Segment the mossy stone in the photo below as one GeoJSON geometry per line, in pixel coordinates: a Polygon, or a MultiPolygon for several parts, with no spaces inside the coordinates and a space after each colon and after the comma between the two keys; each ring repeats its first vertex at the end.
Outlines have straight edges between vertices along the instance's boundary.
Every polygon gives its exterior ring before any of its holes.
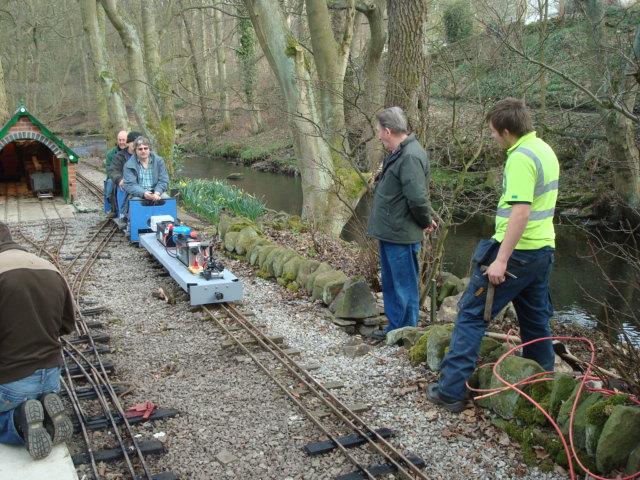
{"type": "Polygon", "coordinates": [[[464,281],[452,274],[453,273],[445,272],[442,275],[443,279],[442,284],[438,293],[437,301],[440,305],[445,298],[450,296],[454,296],[463,291],[464,291],[465,287],[464,281]]]}
{"type": "MultiPolygon", "coordinates": [[[[322,262],[318,266],[313,272],[308,274],[304,287],[307,292],[311,294],[313,293],[315,280],[317,276],[321,274],[333,270],[328,263],[322,262]]],[[[300,279],[297,280],[300,282],[300,279]]]]}
{"type": "Polygon", "coordinates": [[[239,232],[228,232],[225,236],[224,245],[225,249],[229,252],[233,252],[235,249],[236,244],[239,234],[239,232]]]}
{"type": "Polygon", "coordinates": [[[484,359],[486,357],[492,352],[504,344],[490,337],[484,336],[481,342],[479,357],[480,359],[484,359]]]}
{"type": "Polygon", "coordinates": [[[571,375],[563,373],[555,373],[550,396],[549,414],[554,418],[557,418],[561,407],[566,400],[570,397],[573,391],[576,386],[576,382],[571,375]]]}
{"type": "MultiPolygon", "coordinates": [[[[505,358],[498,368],[498,372],[502,378],[508,382],[514,384],[532,375],[543,372],[542,368],[536,361],[512,355],[505,358]]],[[[505,419],[512,419],[521,394],[512,390],[506,390],[491,397],[491,409],[497,414],[505,419]]],[[[501,388],[505,386],[494,374],[490,383],[490,388],[501,388]]],[[[528,389],[524,388],[525,392],[528,389]]]]}
{"type": "Polygon", "coordinates": [[[250,264],[256,266],[254,265],[259,265],[259,256],[263,249],[263,248],[272,247],[276,247],[272,244],[267,242],[268,243],[260,244],[256,244],[251,250],[251,252],[248,259],[250,264]]]}
{"type": "Polygon", "coordinates": [[[256,264],[262,268],[269,254],[274,250],[278,248],[282,248],[274,244],[270,244],[272,245],[266,245],[265,247],[261,248],[257,259],[256,264]]]}
{"type": "Polygon", "coordinates": [[[413,345],[425,334],[426,330],[420,327],[415,327],[409,326],[389,331],[386,336],[386,344],[390,346],[393,345],[402,344],[405,348],[409,348],[413,345]]]}
{"type": "Polygon", "coordinates": [[[271,266],[273,273],[275,277],[281,277],[283,274],[283,269],[285,264],[292,258],[296,257],[297,253],[294,251],[286,248],[283,252],[275,257],[271,266]]]}
{"type": "Polygon", "coordinates": [[[444,357],[446,348],[448,347],[450,342],[454,324],[444,324],[431,327],[427,343],[427,349],[426,353],[427,357],[427,367],[433,371],[440,371],[440,365],[444,357]]]}
{"type": "Polygon", "coordinates": [[[273,269],[273,265],[276,260],[287,253],[288,249],[278,246],[270,251],[268,255],[265,257],[265,261],[260,265],[262,270],[269,273],[270,277],[274,277],[276,276],[273,269]]]}
{"type": "MultiPolygon", "coordinates": [[[[586,392],[583,399],[575,412],[573,426],[573,436],[575,444],[581,449],[586,450],[586,427],[588,422],[587,419],[587,409],[592,406],[603,398],[601,394],[596,392],[586,392]]],[[[569,432],[569,422],[566,422],[564,426],[561,429],[564,434],[568,436],[569,432]]]]}
{"type": "Polygon", "coordinates": [[[282,278],[288,283],[296,280],[300,267],[305,261],[305,259],[299,255],[295,255],[288,260],[284,265],[282,271],[282,278]]]}
{"type": "Polygon", "coordinates": [[[635,473],[640,471],[640,444],[630,453],[627,463],[626,470],[626,474],[631,475],[635,473]]]}
{"type": "Polygon", "coordinates": [[[329,270],[315,275],[312,292],[312,300],[316,300],[321,299],[325,305],[329,305],[342,288],[344,284],[348,279],[343,272],[335,270],[329,270]]]}
{"type": "Polygon", "coordinates": [[[218,230],[220,237],[223,241],[230,224],[233,217],[230,216],[226,214],[221,214],[220,219],[218,223],[218,230]]]}
{"type": "Polygon", "coordinates": [[[314,260],[305,259],[303,263],[299,266],[296,278],[296,282],[302,287],[306,289],[306,283],[309,275],[314,273],[318,268],[321,262],[314,260]]]}
{"type": "Polygon", "coordinates": [[[329,307],[336,317],[351,319],[362,319],[372,317],[378,315],[378,310],[376,300],[368,285],[363,277],[354,277],[349,279],[345,282],[343,287],[329,307]]]}
{"type": "Polygon", "coordinates": [[[289,291],[295,292],[299,291],[300,288],[297,282],[293,281],[293,282],[288,283],[286,287],[289,291]]]}
{"type": "Polygon", "coordinates": [[[427,343],[429,335],[429,329],[424,333],[422,334],[418,340],[410,349],[408,354],[410,362],[415,366],[426,362],[426,351],[427,343]]]}
{"type": "Polygon", "coordinates": [[[634,406],[616,406],[604,426],[598,442],[596,454],[596,465],[601,472],[609,472],[615,469],[626,468],[630,454],[640,445],[640,407],[634,406]]]}
{"type": "Polygon", "coordinates": [[[247,250],[245,256],[246,260],[253,265],[256,263],[259,251],[259,247],[260,248],[266,245],[270,245],[272,243],[267,240],[263,238],[259,237],[258,240],[253,243],[247,250]]]}
{"type": "MultiPolygon", "coordinates": [[[[575,386],[570,395],[562,404],[559,410],[557,418],[557,422],[562,430],[569,421],[571,411],[578,391],[581,385],[574,383],[575,386]]],[[[585,392],[584,389],[578,400],[578,406],[585,398],[585,392]]]]}
{"type": "Polygon", "coordinates": [[[237,254],[241,255],[245,255],[248,249],[260,238],[256,230],[252,227],[246,227],[240,231],[235,244],[235,250],[237,254]]]}

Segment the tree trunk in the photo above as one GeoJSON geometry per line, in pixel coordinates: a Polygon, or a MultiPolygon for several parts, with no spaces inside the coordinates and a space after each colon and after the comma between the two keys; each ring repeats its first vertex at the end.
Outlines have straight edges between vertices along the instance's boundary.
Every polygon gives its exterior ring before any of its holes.
{"type": "Polygon", "coordinates": [[[121,92],[114,75],[112,66],[109,60],[105,44],[104,29],[104,9],[97,4],[95,0],[81,0],[80,4],[84,30],[87,41],[90,48],[96,82],[101,87],[95,91],[102,130],[108,138],[112,138],[117,129],[127,129],[129,125],[127,114],[121,92]]]}
{"type": "Polygon", "coordinates": [[[320,120],[315,105],[314,93],[304,55],[304,51],[295,39],[286,25],[284,15],[277,0],[243,0],[250,15],[257,37],[281,88],[290,122],[295,152],[299,162],[302,182],[303,198],[303,217],[315,223],[318,228],[337,236],[351,215],[355,197],[359,198],[362,187],[359,176],[351,169],[336,169],[333,164],[329,148],[317,129],[320,120]]]}
{"type": "Polygon", "coordinates": [[[388,51],[386,106],[400,106],[405,112],[413,129],[419,125],[418,110],[418,98],[421,79],[425,72],[425,43],[424,28],[427,17],[426,1],[422,0],[387,0],[389,42],[388,51]]]}
{"type": "Polygon", "coordinates": [[[239,62],[241,71],[243,91],[248,109],[251,117],[251,133],[256,134],[262,130],[262,120],[261,113],[256,98],[256,86],[258,78],[258,70],[257,66],[258,60],[256,53],[256,38],[254,30],[250,20],[246,18],[247,14],[246,10],[239,6],[237,10],[239,19],[237,27],[239,36],[239,46],[237,50],[237,55],[239,62]]]}
{"type": "Polygon", "coordinates": [[[306,0],[306,7],[314,60],[319,81],[320,112],[325,135],[331,147],[344,156],[348,155],[350,150],[346,133],[344,109],[344,79],[351,46],[355,15],[355,0],[346,0],[344,28],[339,43],[334,37],[331,18],[326,0],[306,0]]]}
{"type": "Polygon", "coordinates": [[[145,73],[142,49],[138,33],[134,25],[126,20],[127,16],[122,14],[118,8],[117,0],[100,0],[103,7],[111,23],[119,35],[126,52],[127,65],[129,73],[129,78],[131,85],[130,96],[132,100],[133,110],[139,125],[146,136],[153,142],[156,140],[151,127],[149,104],[146,84],[147,80],[145,73]]]}
{"type": "Polygon", "coordinates": [[[9,115],[9,110],[4,77],[4,71],[1,59],[0,60],[0,121],[3,125],[7,119],[9,115]]]}
{"type": "Polygon", "coordinates": [[[197,60],[197,52],[195,39],[191,28],[187,19],[187,15],[184,11],[183,2],[179,0],[179,6],[181,9],[181,15],[190,52],[190,60],[193,71],[195,77],[198,94],[198,102],[200,107],[205,134],[205,139],[207,143],[211,143],[211,126],[207,112],[205,84],[202,67],[197,60]]]}
{"type": "Polygon", "coordinates": [[[173,147],[175,140],[175,112],[172,86],[161,64],[161,59],[159,51],[159,41],[154,2],[147,0],[141,0],[141,6],[143,33],[144,51],[147,76],[153,88],[153,92],[159,111],[159,122],[153,128],[157,143],[156,147],[159,154],[165,158],[168,171],[171,177],[174,173],[173,154],[173,147]]]}
{"type": "MultiPolygon", "coordinates": [[[[600,0],[582,0],[583,8],[589,23],[587,34],[590,44],[592,61],[596,68],[591,70],[591,91],[599,93],[610,98],[616,97],[619,105],[629,112],[633,111],[637,99],[638,84],[634,75],[635,71],[633,63],[626,58],[635,59],[640,55],[640,25],[637,26],[630,51],[618,56],[615,62],[608,58],[607,42],[603,28],[604,18],[604,8],[600,0]]],[[[615,172],[614,178],[616,189],[628,206],[635,209],[640,207],[640,154],[635,138],[637,124],[617,110],[601,108],[600,112],[607,134],[607,140],[615,172]]]]}
{"type": "MultiPolygon", "coordinates": [[[[374,118],[375,113],[381,110],[384,106],[384,83],[380,67],[380,63],[386,40],[386,34],[384,22],[384,14],[385,0],[372,0],[363,12],[368,20],[370,32],[370,39],[367,46],[364,68],[366,105],[365,110],[369,118],[374,118]]],[[[368,161],[369,171],[375,171],[383,160],[384,152],[375,134],[375,125],[371,125],[372,129],[370,133],[372,138],[366,143],[366,153],[368,161]]]]}
{"type": "MultiPolygon", "coordinates": [[[[213,42],[214,34],[212,26],[213,24],[213,16],[209,10],[210,9],[202,8],[202,15],[201,32],[203,47],[202,59],[205,83],[205,89],[208,94],[212,91],[212,80],[213,76],[212,65],[212,60],[213,42]]],[[[209,0],[202,0],[202,7],[209,5],[209,0]]]]}
{"type": "MultiPolygon", "coordinates": [[[[222,115],[222,130],[227,130],[231,125],[227,87],[226,56],[223,40],[223,25],[220,9],[214,9],[214,29],[218,76],[218,86],[221,115],[222,115]]],[[[216,0],[216,6],[220,6],[220,1],[216,0]]]]}

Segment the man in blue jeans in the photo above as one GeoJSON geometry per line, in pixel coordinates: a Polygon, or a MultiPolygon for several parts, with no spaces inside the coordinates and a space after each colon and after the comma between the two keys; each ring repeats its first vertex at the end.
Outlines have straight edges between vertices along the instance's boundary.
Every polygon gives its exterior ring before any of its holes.
{"type": "MultiPolygon", "coordinates": [[[[426,398],[454,412],[460,412],[466,405],[466,381],[474,371],[486,325],[483,317],[488,281],[496,287],[492,310],[492,317],[512,300],[518,317],[522,342],[551,336],[549,321],[553,313],[549,292],[549,279],[554,259],[555,237],[553,218],[558,191],[559,165],[555,154],[550,146],[536,136],[528,110],[522,101],[510,97],[498,102],[488,113],[487,118],[492,138],[507,150],[507,159],[504,170],[503,191],[496,212],[495,233],[492,238],[479,243],[472,258],[473,272],[468,285],[458,305],[459,310],[447,355],[442,362],[439,382],[428,385],[426,398]]],[[[547,371],[552,371],[555,359],[551,340],[545,340],[523,348],[523,357],[535,360],[547,371]]]]}
{"type": "Polygon", "coordinates": [[[429,233],[437,226],[432,216],[428,190],[429,178],[429,156],[409,131],[406,117],[400,107],[390,107],[377,114],[377,136],[389,153],[384,160],[381,172],[376,179],[372,209],[366,234],[379,241],[382,288],[385,312],[389,322],[380,339],[390,331],[404,327],[417,325],[419,309],[418,278],[419,274],[418,253],[425,232],[429,233]]]}
{"type": "Polygon", "coordinates": [[[30,253],[12,241],[10,232],[6,224],[0,223],[0,443],[24,445],[35,460],[48,456],[53,444],[67,441],[72,436],[73,426],[65,411],[62,401],[55,392],[59,391],[61,353],[59,336],[72,332],[75,323],[74,303],[66,282],[54,266],[36,255],[30,253]]]}

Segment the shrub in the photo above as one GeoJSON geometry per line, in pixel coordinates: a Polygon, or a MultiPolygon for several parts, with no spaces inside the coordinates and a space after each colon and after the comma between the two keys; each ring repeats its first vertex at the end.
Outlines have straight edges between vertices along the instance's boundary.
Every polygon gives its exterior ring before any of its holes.
{"type": "Polygon", "coordinates": [[[465,39],[471,35],[473,28],[473,16],[469,2],[462,0],[454,0],[447,4],[443,12],[443,23],[444,23],[446,39],[448,43],[453,43],[465,39]]]}

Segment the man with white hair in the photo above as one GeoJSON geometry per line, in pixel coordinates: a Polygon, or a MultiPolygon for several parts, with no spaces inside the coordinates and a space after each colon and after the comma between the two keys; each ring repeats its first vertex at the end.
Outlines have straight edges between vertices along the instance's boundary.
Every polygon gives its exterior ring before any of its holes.
{"type": "Polygon", "coordinates": [[[388,154],[384,160],[382,170],[376,179],[372,210],[368,225],[367,234],[379,241],[382,288],[385,312],[389,322],[384,331],[374,335],[382,339],[389,331],[404,327],[417,325],[419,309],[419,275],[418,252],[425,232],[430,233],[436,226],[429,198],[429,161],[427,153],[418,142],[414,134],[410,134],[406,117],[400,107],[390,107],[377,114],[377,134],[388,154]]]}

